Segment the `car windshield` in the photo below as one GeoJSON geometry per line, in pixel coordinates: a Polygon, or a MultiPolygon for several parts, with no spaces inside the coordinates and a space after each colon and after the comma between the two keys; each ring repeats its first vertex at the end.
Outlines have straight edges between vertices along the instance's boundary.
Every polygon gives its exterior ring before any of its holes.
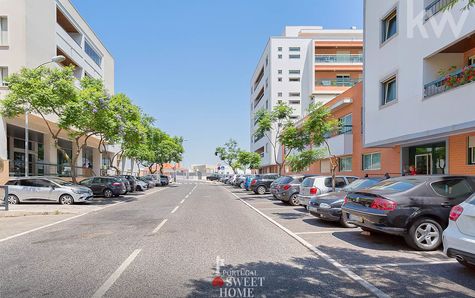
{"type": "Polygon", "coordinates": [[[342,189],[345,191],[352,191],[364,189],[369,188],[377,184],[381,180],[371,179],[360,179],[356,180],[342,189]]]}
{"type": "Polygon", "coordinates": [[[375,190],[390,190],[400,192],[406,191],[412,188],[421,183],[421,181],[413,180],[385,180],[371,187],[370,189],[375,190]]]}
{"type": "Polygon", "coordinates": [[[48,179],[51,181],[59,185],[64,186],[69,186],[74,185],[74,183],[67,181],[57,178],[51,178],[53,179],[48,179]]]}

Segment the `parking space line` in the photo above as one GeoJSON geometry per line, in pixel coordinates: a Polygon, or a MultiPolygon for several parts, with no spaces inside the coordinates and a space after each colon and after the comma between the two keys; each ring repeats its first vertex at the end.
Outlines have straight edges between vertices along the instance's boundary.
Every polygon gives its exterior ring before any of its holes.
{"type": "Polygon", "coordinates": [[[180,203],[181,204],[183,204],[185,202],[186,196],[185,199],[181,200],[180,203]]]}
{"type": "Polygon", "coordinates": [[[169,219],[164,219],[152,232],[152,234],[156,234],[164,225],[168,220],[169,219]]]}
{"type": "Polygon", "coordinates": [[[95,298],[103,297],[104,295],[117,280],[121,275],[133,261],[141,251],[141,249],[137,249],[132,252],[132,253],[119,267],[104,283],[94,294],[92,297],[95,298]]]}
{"type": "Polygon", "coordinates": [[[179,207],[180,206],[176,206],[171,212],[171,214],[175,213],[178,209],[179,207]]]}
{"type": "Polygon", "coordinates": [[[321,251],[311,244],[271,218],[250,204],[243,200],[237,195],[231,191],[225,188],[229,192],[243,203],[265,218],[270,222],[275,225],[282,230],[292,237],[304,246],[329,263],[342,272],[365,288],[370,292],[378,297],[383,298],[389,298],[390,296],[364,279],[360,276],[353,272],[347,267],[338,262],[325,253],[321,251]]]}
{"type": "Polygon", "coordinates": [[[320,234],[331,234],[337,232],[358,232],[361,230],[357,229],[341,229],[339,230],[329,230],[323,231],[305,232],[295,232],[296,235],[303,235],[320,234]]]}
{"type": "Polygon", "coordinates": [[[440,261],[422,262],[418,262],[396,263],[377,264],[367,265],[357,265],[347,266],[354,269],[372,269],[376,268],[381,269],[393,267],[417,266],[437,265],[448,264],[452,264],[459,263],[455,260],[447,260],[445,261],[440,261]]]}

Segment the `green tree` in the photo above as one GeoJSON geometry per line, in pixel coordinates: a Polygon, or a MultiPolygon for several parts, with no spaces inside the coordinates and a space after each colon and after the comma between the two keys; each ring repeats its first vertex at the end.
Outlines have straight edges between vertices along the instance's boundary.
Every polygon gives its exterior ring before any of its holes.
{"type": "Polygon", "coordinates": [[[182,161],[182,157],[184,152],[183,144],[183,139],[180,137],[172,137],[164,133],[160,142],[157,147],[156,153],[156,162],[159,166],[160,171],[163,175],[163,170],[164,164],[169,163],[178,163],[182,161]]]}
{"type": "Polygon", "coordinates": [[[452,0],[448,2],[444,9],[445,10],[449,10],[453,8],[454,6],[463,1],[464,2],[466,2],[466,4],[463,9],[466,10],[472,8],[474,5],[475,7],[475,0],[452,0]]]}
{"type": "Polygon", "coordinates": [[[257,153],[253,152],[241,151],[238,154],[237,164],[241,165],[243,167],[251,169],[259,169],[259,168],[261,164],[261,156],[257,153]]]}
{"type": "Polygon", "coordinates": [[[223,147],[217,147],[215,151],[215,154],[218,158],[229,166],[230,166],[234,173],[238,170],[241,166],[238,161],[238,156],[240,151],[242,150],[238,148],[238,145],[236,141],[232,139],[231,139],[225,143],[223,147]]]}

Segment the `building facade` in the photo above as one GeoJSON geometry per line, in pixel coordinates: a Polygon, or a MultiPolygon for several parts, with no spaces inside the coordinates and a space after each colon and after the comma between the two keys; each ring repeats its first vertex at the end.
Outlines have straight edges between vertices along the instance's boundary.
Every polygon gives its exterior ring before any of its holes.
{"type": "MultiPolygon", "coordinates": [[[[261,172],[277,172],[276,159],[281,161],[282,151],[275,158],[273,148],[268,139],[264,136],[255,135],[256,124],[255,113],[262,109],[270,110],[281,101],[289,104],[293,109],[292,120],[298,121],[305,116],[310,103],[315,102],[325,103],[350,88],[362,79],[363,63],[362,59],[363,33],[355,28],[344,30],[329,30],[316,26],[307,27],[303,26],[287,26],[281,36],[270,37],[252,77],[250,89],[250,119],[251,151],[260,153],[262,157],[262,165],[261,172]]],[[[271,139],[275,138],[274,134],[271,139]]]]}
{"type": "MultiPolygon", "coordinates": [[[[88,76],[103,80],[109,94],[114,94],[114,59],[101,41],[69,0],[2,0],[0,4],[0,72],[1,76],[0,99],[8,93],[8,87],[2,82],[8,74],[16,73],[23,67],[34,68],[51,61],[54,56],[62,55],[66,58],[62,63],[49,63],[48,67],[60,67],[71,64],[75,66],[74,75],[78,87],[80,78],[88,76]]],[[[28,116],[29,128],[29,143],[26,151],[25,144],[25,117],[21,116],[14,119],[0,119],[0,155],[1,171],[0,180],[4,180],[11,176],[25,176],[25,157],[28,153],[29,175],[49,175],[70,176],[72,166],[77,167],[79,175],[84,176],[106,174],[109,161],[120,148],[109,146],[109,152],[101,154],[98,149],[99,139],[90,138],[87,147],[81,152],[76,165],[70,165],[62,154],[55,146],[46,124],[41,117],[32,113],[28,116]]],[[[72,156],[73,144],[66,131],[59,135],[59,146],[72,156]]],[[[124,159],[120,167],[126,172],[131,172],[135,163],[124,159]]],[[[46,117],[52,127],[57,127],[53,116],[46,117]]]]}
{"type": "MultiPolygon", "coordinates": [[[[328,135],[327,140],[332,155],[338,157],[339,166],[337,170],[337,175],[347,175],[361,177],[367,175],[370,177],[381,177],[387,173],[391,176],[400,176],[400,149],[398,146],[385,148],[365,148],[363,142],[362,108],[363,100],[363,83],[358,84],[326,103],[325,105],[331,112],[332,116],[339,121],[340,127],[328,135]]],[[[329,153],[325,157],[311,165],[304,174],[312,174],[331,175],[329,153]]],[[[288,166],[286,171],[290,173],[288,166]]]]}
{"type": "Polygon", "coordinates": [[[380,147],[401,146],[400,171],[407,172],[412,165],[418,174],[475,174],[475,116],[473,112],[475,93],[475,9],[462,10],[467,1],[461,1],[452,9],[448,11],[442,10],[447,1],[439,0],[414,1],[378,0],[365,0],[365,30],[364,113],[364,143],[366,147],[380,147]]]}

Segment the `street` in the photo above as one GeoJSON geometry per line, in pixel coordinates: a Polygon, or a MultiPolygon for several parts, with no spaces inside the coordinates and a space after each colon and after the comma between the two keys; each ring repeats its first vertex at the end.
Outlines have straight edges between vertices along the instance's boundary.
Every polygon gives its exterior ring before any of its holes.
{"type": "Polygon", "coordinates": [[[474,273],[445,257],[440,251],[426,253],[411,251],[400,238],[378,235],[365,235],[358,229],[342,229],[336,225],[323,223],[309,215],[300,207],[291,207],[270,199],[269,195],[257,196],[215,183],[180,181],[182,182],[134,199],[133,195],[126,201],[6,240],[0,238],[0,249],[3,253],[0,263],[0,297],[151,297],[258,297],[351,296],[374,297],[426,295],[445,297],[475,296],[474,273]],[[216,280],[217,275],[225,281],[224,286],[216,280]]]}

